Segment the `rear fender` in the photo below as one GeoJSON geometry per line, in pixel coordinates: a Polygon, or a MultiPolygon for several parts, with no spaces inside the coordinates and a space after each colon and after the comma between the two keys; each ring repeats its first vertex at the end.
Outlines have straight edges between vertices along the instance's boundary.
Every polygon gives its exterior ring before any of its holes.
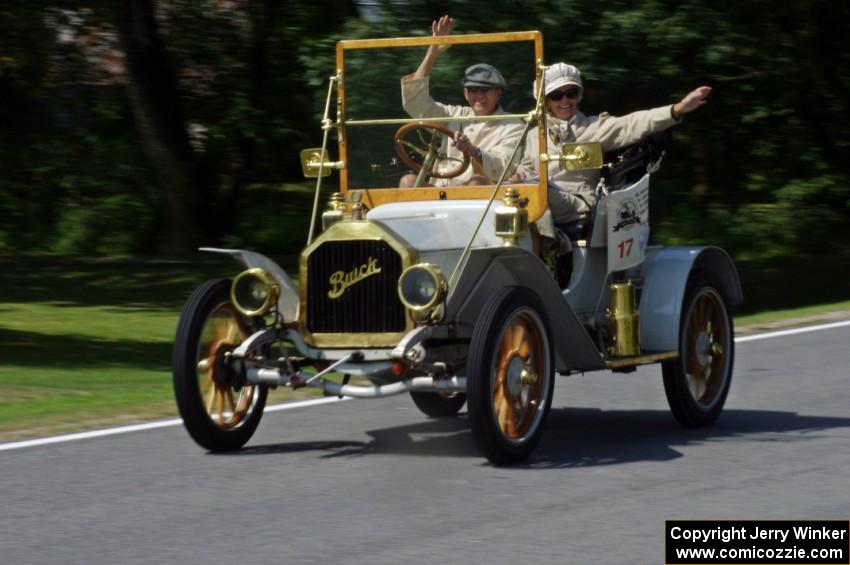
{"type": "Polygon", "coordinates": [[[279,285],[281,291],[277,303],[278,310],[286,323],[296,321],[299,303],[299,294],[298,287],[280,266],[270,258],[256,252],[234,249],[208,248],[200,248],[200,251],[229,255],[248,268],[262,268],[269,272],[279,285]]]}
{"type": "Polygon", "coordinates": [[[543,302],[550,323],[556,355],[556,365],[559,372],[574,370],[595,370],[605,368],[605,364],[596,346],[565,299],[549,271],[539,259],[524,249],[500,247],[473,249],[457,283],[452,285],[446,304],[446,319],[456,322],[459,335],[468,338],[487,300],[499,289],[509,286],[523,286],[535,292],[543,302]]]}
{"type": "Polygon", "coordinates": [[[645,263],[644,282],[639,306],[640,316],[640,329],[642,350],[651,351],[670,351],[678,349],[680,319],[687,282],[691,272],[697,269],[708,271],[716,275],[721,288],[717,289],[730,306],[739,305],[743,299],[741,284],[733,261],[723,249],[711,246],[705,247],[692,247],[676,246],[662,249],[645,263]]]}

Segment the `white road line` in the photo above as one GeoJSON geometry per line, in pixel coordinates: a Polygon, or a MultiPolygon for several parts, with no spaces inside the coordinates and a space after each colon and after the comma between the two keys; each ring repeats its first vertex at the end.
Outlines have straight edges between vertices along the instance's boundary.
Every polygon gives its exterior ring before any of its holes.
{"type": "MultiPolygon", "coordinates": [[[[178,418],[141,424],[83,432],[16,442],[0,444],[0,451],[5,451],[101,437],[174,426],[182,424],[182,420],[178,418]]],[[[839,322],[764,333],[735,338],[736,343],[775,338],[798,334],[850,326],[850,320],[839,322]]],[[[315,399],[278,404],[265,407],[265,411],[272,412],[319,405],[347,400],[347,398],[340,399],[336,397],[324,397],[315,399]]]]}
{"type": "Polygon", "coordinates": [[[739,343],[781,337],[810,332],[826,330],[842,327],[850,326],[850,320],[832,323],[791,329],[739,337],[735,338],[735,342],[739,343]]]}
{"type": "MultiPolygon", "coordinates": [[[[55,436],[16,442],[0,444],[0,451],[5,451],[73,441],[149,430],[166,427],[181,425],[183,420],[177,418],[140,424],[55,436]]],[[[347,400],[336,397],[324,397],[315,399],[294,402],[290,402],[266,406],[265,411],[272,412],[313,406],[347,400]]]]}

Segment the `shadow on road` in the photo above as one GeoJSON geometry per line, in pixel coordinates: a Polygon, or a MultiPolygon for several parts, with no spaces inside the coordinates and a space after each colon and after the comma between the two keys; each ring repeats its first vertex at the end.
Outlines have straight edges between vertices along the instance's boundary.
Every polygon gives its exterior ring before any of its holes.
{"type": "Polygon", "coordinates": [[[207,453],[210,455],[221,456],[240,456],[263,455],[296,453],[312,451],[338,453],[350,450],[363,451],[368,444],[364,442],[344,441],[318,441],[314,442],[301,442],[248,446],[236,451],[213,452],[207,453]]]}
{"type": "MultiPolygon", "coordinates": [[[[667,411],[649,410],[604,411],[592,408],[562,408],[552,410],[541,442],[528,462],[515,468],[538,469],[584,467],[647,461],[669,461],[683,456],[678,447],[718,441],[775,442],[808,441],[822,436],[821,432],[833,429],[850,427],[850,418],[811,416],[788,412],[747,410],[727,410],[713,426],[696,429],[681,428],[667,411]]],[[[415,424],[367,431],[372,441],[325,441],[273,444],[248,447],[230,454],[242,456],[316,451],[326,458],[366,456],[379,454],[424,456],[481,457],[474,443],[465,414],[457,418],[445,420],[426,420],[415,424]]]]}
{"type": "Polygon", "coordinates": [[[589,408],[566,408],[552,411],[542,441],[526,466],[530,468],[581,467],[619,464],[644,461],[669,461],[683,456],[678,447],[718,441],[775,442],[803,441],[820,437],[822,432],[836,428],[850,427],[850,418],[811,416],[790,412],[746,410],[726,410],[713,426],[691,429],[680,427],[667,411],[605,411],[589,408]]]}

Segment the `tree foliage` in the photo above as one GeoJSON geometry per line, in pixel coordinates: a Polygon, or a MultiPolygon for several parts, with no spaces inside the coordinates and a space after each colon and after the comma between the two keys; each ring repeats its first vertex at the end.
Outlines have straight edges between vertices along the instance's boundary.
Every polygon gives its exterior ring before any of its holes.
{"type": "MultiPolygon", "coordinates": [[[[700,0],[627,2],[496,0],[484,3],[462,2],[321,0],[307,4],[264,0],[240,0],[92,2],[87,9],[65,1],[33,3],[16,0],[0,6],[0,144],[0,252],[74,252],[79,253],[176,252],[227,238],[253,242],[251,224],[262,225],[263,242],[291,252],[302,242],[303,208],[310,200],[273,192],[274,185],[299,180],[298,149],[318,144],[327,77],[334,72],[334,45],[337,39],[427,34],[432,20],[445,12],[456,18],[458,33],[537,29],[544,31],[547,63],[563,60],[581,67],[586,83],[583,111],[620,113],[670,103],[701,83],[714,87],[710,103],[674,130],[675,148],[653,181],[653,222],[657,240],[668,242],[717,242],[739,256],[759,256],[847,247],[850,237],[844,225],[850,211],[850,165],[844,155],[850,142],[850,123],[844,117],[850,98],[850,54],[843,44],[850,28],[850,4],[825,0],[721,3],[700,0]],[[146,78],[132,57],[157,42],[163,47],[146,78]],[[146,87],[173,84],[160,106],[144,107],[146,87]],[[153,26],[141,29],[127,17],[132,6],[150,8],[153,26]]],[[[379,77],[409,72],[362,65],[357,74],[379,77]]],[[[440,71],[451,77],[458,72],[450,64],[440,71]]]]}

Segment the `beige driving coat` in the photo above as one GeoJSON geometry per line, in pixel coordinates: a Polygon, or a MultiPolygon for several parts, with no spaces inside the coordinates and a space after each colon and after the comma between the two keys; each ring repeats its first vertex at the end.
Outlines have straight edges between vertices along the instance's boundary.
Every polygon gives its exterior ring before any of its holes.
{"type": "MultiPolygon", "coordinates": [[[[481,151],[483,167],[483,173],[491,183],[495,184],[507,164],[516,145],[521,137],[523,126],[520,120],[477,122],[451,122],[443,124],[454,131],[462,129],[473,145],[481,151]]],[[[404,109],[412,118],[447,117],[471,117],[475,115],[471,107],[445,104],[434,101],[429,92],[429,77],[417,79],[411,74],[401,78],[402,104],[404,109]]],[[[435,186],[455,186],[465,184],[474,173],[472,165],[459,176],[451,179],[433,179],[435,186]]],[[[462,160],[463,154],[444,138],[443,149],[450,158],[462,160]]],[[[440,171],[450,169],[456,166],[456,162],[447,161],[436,165],[436,169],[440,171]]],[[[508,114],[499,106],[492,114],[496,115],[508,114]]],[[[523,152],[519,151],[516,160],[523,152]]]]}
{"type": "MultiPolygon", "coordinates": [[[[547,114],[548,144],[547,153],[558,153],[561,143],[600,142],[604,152],[624,147],[638,141],[646,135],[669,128],[680,121],[673,118],[671,104],[653,109],[637,111],[618,118],[606,113],[588,117],[579,111],[566,122],[547,114]]],[[[600,170],[580,171],[566,171],[559,161],[550,161],[548,165],[549,182],[548,199],[553,221],[558,224],[581,219],[589,213],[596,200],[596,188],[600,179],[600,170]]],[[[528,176],[539,175],[539,146],[537,142],[538,129],[534,127],[529,134],[518,170],[528,176]]]]}

